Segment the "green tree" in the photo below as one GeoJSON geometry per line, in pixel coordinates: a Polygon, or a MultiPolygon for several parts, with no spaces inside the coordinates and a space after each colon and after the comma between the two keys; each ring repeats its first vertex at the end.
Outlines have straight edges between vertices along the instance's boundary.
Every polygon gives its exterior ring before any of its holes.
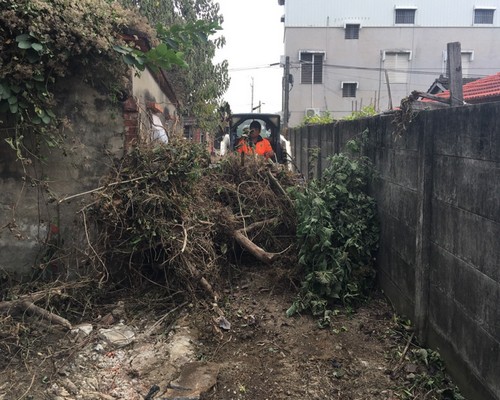
{"type": "MultiPolygon", "coordinates": [[[[186,45],[179,49],[182,53],[188,67],[174,66],[169,72],[172,82],[181,101],[181,111],[183,115],[195,117],[199,126],[204,129],[213,131],[219,122],[217,110],[220,105],[222,96],[229,86],[228,66],[226,60],[219,64],[213,64],[216,49],[221,47],[226,43],[223,35],[209,40],[203,32],[197,32],[201,39],[208,39],[198,41],[192,45],[186,45]]],[[[213,0],[120,0],[123,5],[135,8],[150,21],[151,25],[168,27],[198,24],[202,21],[214,26],[222,24],[223,20],[218,3],[213,0]]],[[[183,39],[188,39],[184,34],[183,39]]],[[[185,43],[190,44],[189,39],[185,43]]]]}

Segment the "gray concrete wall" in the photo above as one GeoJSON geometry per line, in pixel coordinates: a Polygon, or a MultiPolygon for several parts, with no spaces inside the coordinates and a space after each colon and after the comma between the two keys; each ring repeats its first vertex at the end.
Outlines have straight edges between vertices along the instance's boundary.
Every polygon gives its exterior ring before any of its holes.
{"type": "MultiPolygon", "coordinates": [[[[32,268],[42,262],[41,245],[55,236],[50,233],[50,225],[58,226],[60,238],[67,244],[78,239],[73,228],[77,212],[82,206],[83,196],[68,202],[63,202],[57,207],[58,199],[98,187],[100,179],[109,168],[115,156],[120,157],[123,153],[123,137],[124,125],[122,117],[122,105],[118,103],[111,103],[108,97],[75,80],[62,83],[57,91],[58,104],[53,111],[58,115],[66,118],[65,124],[61,124],[60,133],[66,136],[63,149],[42,147],[41,157],[37,159],[32,157],[30,162],[23,167],[22,163],[16,159],[16,155],[4,140],[12,131],[0,129],[0,270],[18,277],[28,275],[33,272],[32,268]]],[[[49,271],[58,274],[66,271],[49,271]]],[[[5,121],[5,116],[0,116],[0,119],[5,121]]]]}
{"type": "Polygon", "coordinates": [[[369,139],[364,151],[374,162],[379,174],[371,189],[377,200],[381,223],[381,240],[378,258],[378,276],[380,284],[399,312],[406,315],[415,322],[420,340],[441,352],[450,371],[466,396],[471,399],[500,399],[500,259],[500,127],[498,123],[500,112],[500,102],[480,105],[421,112],[402,135],[395,131],[394,116],[382,116],[355,121],[344,121],[336,124],[290,130],[292,151],[304,176],[309,176],[308,147],[314,144],[321,152],[321,166],[312,172],[318,176],[326,166],[328,156],[345,145],[347,140],[367,131],[369,139]]]}

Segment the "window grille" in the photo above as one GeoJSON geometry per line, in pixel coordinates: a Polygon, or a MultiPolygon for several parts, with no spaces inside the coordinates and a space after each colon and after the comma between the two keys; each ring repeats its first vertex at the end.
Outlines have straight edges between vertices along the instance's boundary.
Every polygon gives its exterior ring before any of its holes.
{"type": "Polygon", "coordinates": [[[343,82],[342,85],[342,96],[345,97],[356,97],[357,83],[355,82],[343,82]]]}
{"type": "Polygon", "coordinates": [[[300,52],[301,74],[301,84],[319,84],[323,83],[323,67],[324,53],[314,52],[300,52]]]}
{"type": "Polygon", "coordinates": [[[345,39],[359,39],[360,24],[346,24],[345,31],[345,39]]]}
{"type": "Polygon", "coordinates": [[[408,72],[410,60],[410,52],[386,52],[385,55],[384,68],[387,69],[390,84],[399,83],[407,83],[408,72]]]}
{"type": "Polygon", "coordinates": [[[398,24],[413,24],[415,23],[415,19],[416,9],[408,9],[400,8],[395,10],[395,23],[398,24]]]}
{"type": "Polygon", "coordinates": [[[495,9],[475,9],[474,12],[474,24],[493,24],[494,13],[495,9]]]}

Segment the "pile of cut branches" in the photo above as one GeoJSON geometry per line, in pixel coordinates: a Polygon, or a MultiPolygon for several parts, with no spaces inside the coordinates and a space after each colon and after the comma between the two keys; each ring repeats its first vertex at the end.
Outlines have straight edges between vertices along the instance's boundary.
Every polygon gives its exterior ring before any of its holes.
{"type": "Polygon", "coordinates": [[[295,223],[291,202],[286,194],[286,188],[294,184],[293,177],[279,166],[270,164],[261,158],[250,158],[242,165],[239,157],[229,156],[217,164],[211,164],[205,149],[182,139],[164,146],[135,149],[121,160],[108,176],[103,189],[94,193],[94,202],[83,210],[86,221],[92,221],[97,235],[91,244],[95,256],[94,260],[102,275],[115,281],[128,280],[132,283],[153,279],[165,286],[172,292],[186,291],[195,297],[199,289],[217,299],[216,288],[222,265],[227,264],[228,258],[241,246],[260,260],[269,263],[276,260],[277,254],[289,246],[280,239],[287,237],[293,242],[295,223]]]}

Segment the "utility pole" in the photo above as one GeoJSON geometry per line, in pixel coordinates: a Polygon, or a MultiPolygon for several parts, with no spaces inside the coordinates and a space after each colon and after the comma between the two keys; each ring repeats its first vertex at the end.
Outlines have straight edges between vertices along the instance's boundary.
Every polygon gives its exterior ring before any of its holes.
{"type": "Polygon", "coordinates": [[[290,81],[290,63],[289,56],[286,56],[285,59],[284,73],[283,82],[283,93],[284,97],[283,112],[283,122],[284,132],[286,135],[288,130],[289,110],[289,103],[290,81]]]}
{"type": "Polygon", "coordinates": [[[460,42],[453,42],[447,44],[447,71],[449,79],[450,95],[450,106],[454,106],[463,105],[463,82],[462,75],[461,52],[461,46],[460,42]]]}
{"type": "Polygon", "coordinates": [[[253,104],[254,96],[254,77],[251,77],[251,86],[250,84],[251,88],[251,112],[255,111],[254,110],[253,104]]]}
{"type": "Polygon", "coordinates": [[[385,76],[386,80],[388,94],[389,100],[388,106],[389,110],[392,110],[393,108],[392,98],[390,84],[389,77],[387,69],[384,69],[385,76]]]}

